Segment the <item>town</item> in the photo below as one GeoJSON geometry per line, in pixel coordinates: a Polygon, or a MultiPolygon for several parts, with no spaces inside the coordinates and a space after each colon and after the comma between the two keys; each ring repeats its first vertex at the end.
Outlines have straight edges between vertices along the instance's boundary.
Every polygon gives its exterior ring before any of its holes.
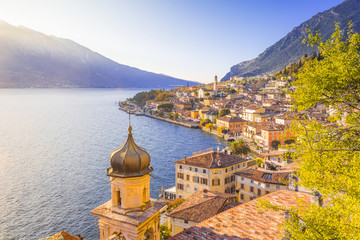
{"type": "MultiPolygon", "coordinates": [[[[289,217],[284,213],[269,211],[260,214],[257,209],[259,198],[286,207],[292,207],[296,203],[295,199],[299,198],[308,203],[322,204],[321,196],[299,186],[295,173],[298,166],[292,159],[293,145],[297,139],[293,139],[294,132],[288,128],[293,120],[304,116],[329,125],[327,119],[331,112],[320,104],[307,111],[294,113],[291,94],[295,89],[290,84],[294,78],[290,76],[277,78],[266,75],[251,78],[233,77],[228,81],[219,82],[216,75],[213,83],[201,86],[181,87],[170,90],[152,90],[148,92],[142,92],[125,102],[119,102],[119,109],[131,114],[150,117],[191,128],[199,128],[230,142],[230,146],[223,149],[202,149],[175,162],[175,187],[163,190],[157,203],[162,204],[154,215],[158,214],[160,219],[157,223],[161,226],[159,231],[154,227],[143,235],[157,239],[161,234],[161,239],[190,239],[199,235],[207,239],[244,239],[237,236],[245,236],[251,239],[276,239],[280,234],[278,227],[268,229],[269,225],[279,226],[289,217]]],[[[91,212],[100,218],[100,226],[106,225],[101,234],[106,239],[112,235],[111,224],[103,219],[107,217],[97,209],[91,212]]]]}

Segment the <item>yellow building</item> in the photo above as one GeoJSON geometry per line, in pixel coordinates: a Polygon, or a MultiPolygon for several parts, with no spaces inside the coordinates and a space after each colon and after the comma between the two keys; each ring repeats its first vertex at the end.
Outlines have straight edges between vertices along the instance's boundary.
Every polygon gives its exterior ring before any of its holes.
{"type": "Polygon", "coordinates": [[[119,233],[128,240],[153,239],[157,240],[160,239],[159,224],[160,226],[160,212],[165,204],[154,199],[150,199],[150,174],[153,170],[150,164],[150,157],[146,150],[137,146],[135,143],[131,132],[132,128],[129,125],[129,133],[126,141],[122,147],[112,152],[110,159],[111,167],[107,169],[107,174],[110,178],[111,188],[111,200],[91,211],[93,215],[100,217],[98,222],[100,233],[100,240],[113,239],[116,232],[119,233]]]}
{"type": "Polygon", "coordinates": [[[192,111],[191,112],[191,118],[196,119],[198,118],[199,112],[198,110],[194,110],[192,111]]]}
{"type": "Polygon", "coordinates": [[[287,181],[289,180],[290,171],[287,170],[283,171],[273,171],[262,169],[247,168],[249,169],[244,169],[235,173],[236,177],[236,190],[238,191],[239,201],[243,203],[247,202],[251,200],[269,193],[275,191],[282,189],[288,189],[287,181]]]}
{"type": "Polygon", "coordinates": [[[247,159],[213,151],[202,153],[200,153],[190,157],[186,157],[175,162],[176,168],[176,194],[178,197],[187,198],[191,195],[199,190],[205,189],[222,193],[230,193],[235,194],[235,177],[234,173],[249,166],[249,163],[247,159]]]}
{"type": "Polygon", "coordinates": [[[215,98],[208,98],[203,100],[204,105],[209,106],[215,101],[215,98]]]}
{"type": "Polygon", "coordinates": [[[243,119],[244,119],[251,122],[255,122],[255,118],[260,116],[260,115],[265,113],[265,109],[256,105],[251,105],[251,106],[244,108],[243,113],[243,119]]]}

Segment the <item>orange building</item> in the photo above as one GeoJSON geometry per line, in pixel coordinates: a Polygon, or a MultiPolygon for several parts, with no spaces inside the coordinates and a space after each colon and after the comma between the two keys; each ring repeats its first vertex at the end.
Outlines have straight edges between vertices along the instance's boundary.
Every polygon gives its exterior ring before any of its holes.
{"type": "Polygon", "coordinates": [[[286,130],[284,126],[267,126],[261,129],[261,136],[263,141],[263,145],[268,147],[269,145],[270,147],[273,141],[278,141],[283,144],[284,144],[285,140],[290,139],[293,134],[293,132],[286,130]]]}
{"type": "Polygon", "coordinates": [[[225,117],[217,118],[216,120],[216,124],[218,128],[221,127],[226,127],[229,131],[229,133],[237,135],[241,135],[243,128],[246,124],[248,122],[238,117],[228,116],[223,116],[225,117]]]}

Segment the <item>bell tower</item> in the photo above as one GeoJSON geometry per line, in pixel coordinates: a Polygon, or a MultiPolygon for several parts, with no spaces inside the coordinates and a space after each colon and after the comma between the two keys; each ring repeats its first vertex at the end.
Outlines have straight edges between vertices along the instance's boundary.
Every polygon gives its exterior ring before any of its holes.
{"type": "Polygon", "coordinates": [[[146,150],[136,145],[132,133],[132,127],[129,125],[127,141],[120,148],[113,151],[110,156],[110,166],[107,170],[107,174],[110,178],[111,190],[111,200],[91,211],[93,215],[100,217],[98,223],[100,231],[100,240],[110,239],[120,233],[122,237],[128,240],[149,239],[160,239],[160,209],[166,204],[150,198],[150,173],[154,170],[150,164],[150,157],[146,150]]]}
{"type": "Polygon", "coordinates": [[[216,96],[218,89],[218,79],[217,75],[215,75],[214,80],[215,80],[214,83],[213,89],[215,93],[216,96]]]}

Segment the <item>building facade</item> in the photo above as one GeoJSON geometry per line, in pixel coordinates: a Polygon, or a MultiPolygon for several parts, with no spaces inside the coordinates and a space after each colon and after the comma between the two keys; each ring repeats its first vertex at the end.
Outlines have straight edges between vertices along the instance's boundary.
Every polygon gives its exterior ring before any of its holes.
{"type": "Polygon", "coordinates": [[[187,198],[191,195],[199,190],[205,189],[222,193],[230,193],[235,194],[235,172],[248,167],[248,160],[243,158],[213,151],[197,154],[193,156],[184,158],[175,162],[176,178],[176,193],[177,197],[187,198]]]}

